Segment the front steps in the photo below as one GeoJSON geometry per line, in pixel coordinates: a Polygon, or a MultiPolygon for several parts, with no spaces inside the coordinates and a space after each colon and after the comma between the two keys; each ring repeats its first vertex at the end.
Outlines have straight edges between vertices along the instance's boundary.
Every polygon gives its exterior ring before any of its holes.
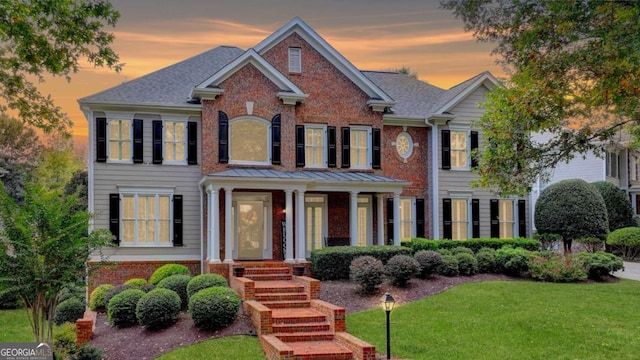
{"type": "Polygon", "coordinates": [[[291,269],[285,265],[279,266],[270,263],[264,267],[246,267],[244,277],[231,279],[232,287],[243,296],[245,309],[250,315],[268,360],[375,360],[375,348],[345,332],[345,313],[343,309],[318,299],[320,290],[320,281],[308,277],[291,275],[291,269]]]}

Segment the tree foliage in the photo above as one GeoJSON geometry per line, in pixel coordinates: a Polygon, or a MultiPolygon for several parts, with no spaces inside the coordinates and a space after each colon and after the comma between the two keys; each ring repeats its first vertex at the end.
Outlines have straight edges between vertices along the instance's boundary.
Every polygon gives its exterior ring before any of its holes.
{"type": "Polygon", "coordinates": [[[5,107],[14,110],[25,123],[47,131],[56,130],[66,130],[71,121],[55,106],[51,98],[40,93],[32,79],[42,82],[46,73],[56,76],[64,76],[69,80],[71,75],[79,70],[85,61],[94,66],[107,67],[119,71],[121,67],[118,56],[110,46],[114,39],[113,34],[102,30],[106,26],[115,26],[120,15],[107,0],[5,0],[0,3],[0,96],[4,101],[5,107]]]}
{"type": "Polygon", "coordinates": [[[625,127],[639,138],[640,85],[640,1],[580,0],[442,0],[442,7],[451,11],[463,20],[465,31],[472,31],[477,40],[496,44],[493,53],[511,77],[504,87],[497,88],[487,98],[485,115],[478,123],[489,143],[482,151],[479,169],[481,177],[477,185],[497,188],[501,194],[527,193],[531,184],[541,175],[544,181],[548,176],[548,170],[578,154],[600,149],[603,142],[611,140],[618,130],[625,127]],[[552,135],[550,140],[538,143],[530,137],[531,133],[547,133],[552,135]]]}
{"type": "Polygon", "coordinates": [[[607,209],[609,224],[609,232],[622,228],[635,226],[633,215],[633,209],[625,191],[610,182],[604,181],[598,181],[591,184],[599,191],[603,198],[607,209]]]}

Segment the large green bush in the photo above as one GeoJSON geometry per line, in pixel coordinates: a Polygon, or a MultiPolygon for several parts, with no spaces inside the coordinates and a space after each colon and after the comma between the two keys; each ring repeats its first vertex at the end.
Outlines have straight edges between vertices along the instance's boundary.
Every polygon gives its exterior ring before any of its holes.
{"type": "Polygon", "coordinates": [[[548,282],[556,282],[563,283],[584,281],[587,277],[587,273],[585,269],[584,264],[581,258],[578,254],[570,254],[565,257],[554,252],[550,251],[539,253],[532,253],[528,261],[528,270],[531,277],[536,280],[548,282]]]}
{"type": "Polygon", "coordinates": [[[189,298],[199,291],[206,288],[217,286],[228,286],[228,282],[226,278],[219,274],[214,274],[211,273],[207,274],[201,274],[194,277],[190,280],[187,286],[187,294],[188,298],[189,298]]]}
{"type": "Polygon", "coordinates": [[[459,276],[458,260],[452,255],[442,255],[443,263],[439,270],[439,274],[450,277],[459,276]]]}
{"type": "Polygon", "coordinates": [[[153,285],[157,285],[161,281],[166,278],[173,275],[191,275],[190,270],[185,265],[177,264],[165,264],[154,271],[149,279],[149,283],[153,285]]]}
{"type": "Polygon", "coordinates": [[[611,246],[614,252],[620,254],[623,258],[631,260],[634,259],[640,255],[640,227],[629,227],[620,229],[614,231],[608,235],[606,243],[611,246]]]}
{"type": "Polygon", "coordinates": [[[624,263],[621,258],[612,254],[600,251],[593,253],[585,253],[587,252],[579,253],[582,259],[589,278],[595,280],[599,280],[602,276],[611,274],[616,271],[623,270],[624,268],[624,263]]]}
{"type": "Polygon", "coordinates": [[[540,242],[536,240],[525,238],[504,239],[492,238],[483,238],[463,240],[430,240],[418,238],[414,238],[409,242],[404,242],[403,245],[411,248],[414,254],[421,250],[432,250],[440,252],[443,249],[452,249],[460,247],[470,248],[476,254],[480,249],[485,247],[492,248],[496,250],[505,246],[520,247],[528,250],[535,251],[540,248],[540,242]]]}
{"type": "Polygon", "coordinates": [[[622,228],[634,226],[633,211],[631,204],[625,191],[612,183],[607,181],[592,182],[592,184],[600,193],[604,200],[607,211],[609,224],[609,231],[613,231],[622,228]]]}
{"type": "Polygon", "coordinates": [[[328,247],[311,251],[311,266],[314,277],[320,280],[349,280],[350,268],[351,261],[358,257],[367,255],[379,259],[385,264],[391,257],[401,254],[408,255],[411,253],[411,249],[399,246],[368,246],[364,247],[342,246],[328,247]]]}
{"type": "Polygon", "coordinates": [[[57,326],[67,322],[75,323],[76,320],[82,318],[84,315],[85,309],[85,305],[80,299],[76,298],[70,298],[58,304],[56,310],[54,318],[54,322],[57,326]]]}
{"type": "Polygon", "coordinates": [[[459,252],[453,256],[458,260],[458,270],[461,275],[475,275],[478,271],[478,264],[476,259],[474,255],[464,252],[459,252]]]}
{"type": "Polygon", "coordinates": [[[176,292],[167,288],[156,288],[143,296],[138,302],[136,308],[136,314],[139,324],[150,330],[163,329],[175,324],[178,320],[181,308],[181,298],[176,292]]]}
{"type": "Polygon", "coordinates": [[[608,232],[609,226],[605,201],[595,187],[582,180],[576,179],[571,179],[558,182],[550,185],[542,191],[536,203],[535,210],[535,225],[538,232],[542,234],[549,233],[562,235],[566,252],[570,252],[572,241],[578,238],[592,236],[604,238],[608,232]]]}
{"type": "Polygon", "coordinates": [[[111,299],[116,295],[126,290],[131,289],[138,289],[137,287],[130,285],[120,285],[114,287],[108,291],[104,297],[105,307],[107,312],[108,310],[108,305],[111,299]]]}
{"type": "Polygon", "coordinates": [[[497,270],[508,275],[520,277],[526,275],[528,268],[528,261],[531,255],[530,251],[520,248],[513,248],[509,246],[506,246],[496,251],[496,266],[497,270]]]}
{"type": "Polygon", "coordinates": [[[127,286],[126,285],[134,287],[141,288],[141,289],[147,285],[148,283],[146,279],[138,278],[133,278],[126,281],[125,281],[123,285],[127,286]]]}
{"type": "Polygon", "coordinates": [[[76,350],[77,338],[76,327],[75,323],[66,322],[61,325],[54,328],[53,337],[53,349],[56,355],[56,359],[66,359],[67,356],[74,353],[76,350]]]}
{"type": "Polygon", "coordinates": [[[491,248],[481,248],[476,255],[476,258],[478,266],[478,273],[492,273],[496,271],[496,251],[491,248]]]}
{"type": "Polygon", "coordinates": [[[185,310],[188,306],[189,297],[187,295],[187,286],[189,282],[192,278],[188,275],[173,275],[163,279],[159,284],[158,282],[157,288],[163,288],[167,289],[172,290],[178,294],[181,300],[181,308],[185,310]]]}
{"type": "Polygon", "coordinates": [[[418,262],[420,266],[420,271],[418,275],[421,278],[427,278],[438,272],[443,263],[442,255],[436,251],[428,250],[422,250],[415,253],[414,257],[418,262]]]}
{"type": "Polygon", "coordinates": [[[385,274],[395,286],[403,287],[407,285],[408,281],[417,276],[420,271],[420,265],[411,255],[395,255],[385,264],[385,274]]]}
{"type": "Polygon", "coordinates": [[[90,296],[89,306],[91,310],[96,311],[105,311],[106,305],[105,301],[105,297],[108,291],[114,288],[114,286],[110,284],[102,284],[93,290],[90,296]]]}
{"type": "Polygon", "coordinates": [[[111,298],[107,307],[108,309],[107,313],[110,324],[120,328],[129,327],[137,324],[136,309],[137,303],[145,294],[142,290],[136,289],[127,289],[111,298]]]}
{"type": "Polygon", "coordinates": [[[225,327],[233,323],[237,315],[240,304],[240,297],[235,291],[228,287],[210,287],[202,290],[193,295],[189,301],[189,312],[197,328],[205,330],[217,330],[225,327]]]}
{"type": "Polygon", "coordinates": [[[365,294],[372,294],[379,285],[383,283],[384,266],[381,261],[371,256],[360,256],[352,261],[350,265],[350,278],[358,287],[358,292],[365,294]]]}

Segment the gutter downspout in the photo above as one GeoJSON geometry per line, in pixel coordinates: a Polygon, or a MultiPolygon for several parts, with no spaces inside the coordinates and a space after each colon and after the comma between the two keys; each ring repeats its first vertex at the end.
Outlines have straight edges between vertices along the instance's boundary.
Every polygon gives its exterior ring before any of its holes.
{"type": "Polygon", "coordinates": [[[439,223],[438,200],[438,189],[439,185],[438,182],[439,178],[438,173],[438,146],[437,142],[438,136],[438,125],[434,123],[432,126],[432,139],[431,143],[432,147],[431,152],[432,157],[431,162],[432,182],[431,180],[432,190],[432,240],[439,240],[439,223]]]}
{"type": "Polygon", "coordinates": [[[200,231],[201,235],[200,246],[200,254],[201,270],[201,274],[204,274],[204,263],[205,261],[203,257],[204,255],[204,246],[203,242],[204,238],[203,239],[204,234],[203,223],[204,225],[203,218],[203,199],[204,195],[203,188],[202,186],[199,186],[200,192],[200,231]]]}

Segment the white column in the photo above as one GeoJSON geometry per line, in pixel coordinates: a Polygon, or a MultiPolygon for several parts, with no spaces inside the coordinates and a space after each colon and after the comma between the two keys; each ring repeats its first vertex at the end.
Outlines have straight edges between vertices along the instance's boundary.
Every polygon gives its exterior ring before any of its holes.
{"type": "Polygon", "coordinates": [[[377,203],[377,245],[384,245],[384,200],[383,195],[384,194],[380,193],[376,195],[377,203]]]}
{"type": "Polygon", "coordinates": [[[225,197],[225,256],[224,263],[233,263],[233,235],[234,229],[232,229],[232,194],[233,188],[229,187],[224,187],[225,197]]]}
{"type": "Polygon", "coordinates": [[[394,219],[393,225],[394,227],[393,232],[394,236],[393,241],[393,245],[400,246],[400,193],[394,193],[393,202],[393,211],[394,215],[393,219],[394,219]]]}
{"type": "Polygon", "coordinates": [[[293,208],[292,197],[293,189],[286,189],[285,192],[286,201],[285,210],[285,220],[286,224],[285,228],[286,234],[285,233],[286,251],[286,257],[285,262],[291,263],[295,262],[294,258],[293,245],[293,208]]]}
{"type": "Polygon", "coordinates": [[[358,246],[358,225],[357,227],[358,219],[358,202],[357,204],[358,192],[356,191],[350,191],[350,230],[351,246],[358,246]]]}
{"type": "Polygon", "coordinates": [[[306,262],[306,252],[305,219],[305,192],[301,190],[297,190],[296,211],[296,262],[306,262]]]}
{"type": "Polygon", "coordinates": [[[210,263],[221,263],[220,254],[220,246],[219,201],[219,187],[215,187],[211,185],[207,185],[208,203],[208,258],[210,263]]]}

